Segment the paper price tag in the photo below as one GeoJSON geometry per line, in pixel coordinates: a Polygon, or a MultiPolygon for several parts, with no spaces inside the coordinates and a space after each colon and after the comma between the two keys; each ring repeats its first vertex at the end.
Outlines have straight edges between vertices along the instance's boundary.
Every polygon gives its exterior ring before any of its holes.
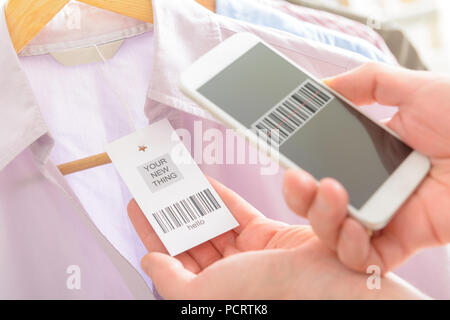
{"type": "Polygon", "coordinates": [[[238,226],[237,222],[222,201],[194,161],[168,121],[165,119],[117,140],[106,146],[106,150],[114,165],[147,218],[171,256],[176,255],[215,237],[238,226]]]}

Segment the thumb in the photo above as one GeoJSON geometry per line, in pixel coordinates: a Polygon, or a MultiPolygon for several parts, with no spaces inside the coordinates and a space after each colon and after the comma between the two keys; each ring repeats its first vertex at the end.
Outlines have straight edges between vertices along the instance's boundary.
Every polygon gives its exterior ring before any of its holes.
{"type": "Polygon", "coordinates": [[[323,80],[326,84],[357,105],[371,104],[375,102],[385,105],[398,106],[399,110],[386,125],[395,132],[411,147],[428,156],[435,157],[442,157],[448,155],[450,149],[448,142],[450,138],[448,128],[449,118],[450,82],[449,78],[441,74],[421,71],[412,71],[397,67],[375,63],[369,63],[336,77],[323,80]]]}
{"type": "Polygon", "coordinates": [[[379,63],[369,62],[355,69],[335,77],[330,78],[323,80],[326,84],[349,100],[358,105],[368,105],[377,102],[380,104],[401,107],[408,102],[413,93],[432,78],[432,74],[421,71],[413,71],[402,68],[379,63]]]}
{"type": "Polygon", "coordinates": [[[193,292],[189,288],[191,286],[191,281],[196,277],[195,274],[184,268],[183,264],[175,258],[163,253],[155,252],[145,255],[141,262],[142,269],[147,273],[152,280],[160,294],[167,299],[181,299],[185,298],[185,292],[193,292]]]}

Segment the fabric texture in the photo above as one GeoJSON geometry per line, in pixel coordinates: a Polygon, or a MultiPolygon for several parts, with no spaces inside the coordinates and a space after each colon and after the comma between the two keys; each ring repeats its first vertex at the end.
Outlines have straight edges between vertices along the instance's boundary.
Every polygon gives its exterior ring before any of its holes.
{"type": "MultiPolygon", "coordinates": [[[[383,39],[390,51],[395,57],[399,64],[407,68],[415,70],[428,70],[428,68],[421,58],[417,50],[405,34],[399,27],[392,23],[382,23],[376,31],[383,39]]],[[[335,6],[331,6],[321,1],[301,0],[286,0],[298,6],[289,7],[293,9],[292,14],[297,15],[299,10],[303,15],[303,10],[309,8],[314,9],[318,12],[326,12],[338,16],[347,18],[360,25],[367,25],[368,17],[357,14],[344,9],[339,8],[335,6]]],[[[287,3],[283,0],[264,0],[269,1],[277,5],[281,3],[287,3]]]]}
{"type": "Polygon", "coordinates": [[[279,2],[275,2],[260,0],[216,0],[216,7],[217,13],[243,21],[274,28],[292,33],[304,38],[317,41],[360,54],[372,60],[394,64],[397,62],[390,52],[385,53],[371,43],[358,37],[350,35],[326,26],[331,24],[330,20],[327,20],[323,17],[312,19],[312,14],[292,16],[278,9],[291,9],[287,12],[296,12],[293,8],[286,7],[294,5],[284,3],[283,6],[274,7],[279,2]],[[315,22],[311,24],[311,20],[315,22]]]}
{"type": "Polygon", "coordinates": [[[334,14],[323,10],[317,10],[309,8],[305,6],[295,5],[283,0],[253,0],[262,3],[306,22],[322,26],[331,29],[365,40],[375,46],[392,59],[393,55],[382,37],[373,29],[368,26],[366,22],[362,23],[347,18],[341,15],[334,14]]]}
{"type": "MultiPolygon", "coordinates": [[[[114,57],[106,62],[64,68],[46,54],[18,58],[13,49],[6,27],[4,16],[0,17],[0,64],[5,72],[0,75],[0,240],[0,297],[5,298],[122,299],[153,298],[151,282],[140,268],[139,260],[147,251],[138,238],[127,216],[126,207],[131,195],[110,164],[63,177],[54,165],[104,151],[102,146],[132,131],[122,105],[126,100],[137,128],[167,116],[176,129],[185,129],[192,135],[205,133],[209,128],[225,132],[225,127],[180,92],[178,85],[180,73],[207,51],[237,32],[251,32],[265,40],[301,66],[320,78],[334,75],[351,69],[369,60],[358,54],[276,30],[241,22],[211,13],[193,1],[153,0],[154,29],[126,39],[114,57]],[[81,269],[81,290],[70,290],[67,285],[69,267],[74,265],[81,269]]],[[[260,175],[262,165],[209,163],[198,161],[202,170],[236,191],[269,217],[291,223],[306,223],[289,211],[283,200],[282,191],[283,169],[275,175],[260,175]]],[[[438,248],[415,257],[399,274],[433,297],[449,297],[450,289],[442,284],[450,283],[446,251],[438,248]],[[433,266],[433,276],[425,283],[418,283],[433,266]]],[[[363,109],[379,120],[395,112],[393,108],[374,106],[363,109]]],[[[38,42],[27,47],[32,52],[34,46],[40,46],[44,53],[48,50],[38,42]]],[[[70,37],[62,40],[65,49],[70,49],[70,37]]],[[[84,24],[86,35],[97,26],[84,24]]],[[[207,146],[206,140],[197,148],[201,153],[207,146]]],[[[92,44],[102,44],[98,33],[92,44]]],[[[62,34],[65,26],[52,26],[62,34]]],[[[193,141],[188,147],[196,151],[193,141]]],[[[49,40],[52,33],[47,29],[49,40]]]]}

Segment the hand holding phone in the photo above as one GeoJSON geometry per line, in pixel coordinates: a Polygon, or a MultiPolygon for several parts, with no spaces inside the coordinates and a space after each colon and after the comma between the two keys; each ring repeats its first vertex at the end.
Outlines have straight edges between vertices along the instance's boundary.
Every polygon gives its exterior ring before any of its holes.
{"type": "MultiPolygon", "coordinates": [[[[228,39],[199,59],[182,75],[181,84],[182,90],[219,119],[240,133],[249,132],[241,129],[250,128],[272,132],[269,147],[276,145],[280,163],[287,168],[301,168],[311,173],[317,181],[329,176],[341,182],[349,194],[350,202],[347,208],[351,215],[367,227],[374,230],[383,228],[428,172],[430,165],[429,159],[400,140],[394,132],[369,118],[343,96],[327,87],[320,81],[299,67],[258,38],[250,34],[238,34],[228,39]]],[[[245,137],[251,142],[257,144],[255,136],[250,134],[245,137]]]]}
{"type": "Polygon", "coordinates": [[[341,261],[347,266],[357,271],[366,272],[369,265],[378,265],[383,272],[391,270],[404,261],[418,250],[425,247],[443,245],[450,242],[450,183],[450,132],[447,127],[450,122],[450,78],[427,72],[411,71],[379,64],[367,64],[348,73],[326,81],[329,86],[358,105],[370,104],[376,101],[382,104],[400,106],[397,115],[391,120],[386,125],[401,136],[409,145],[429,156],[431,161],[431,170],[422,183],[406,201],[383,231],[370,237],[364,227],[347,215],[348,196],[340,183],[331,179],[323,179],[318,187],[308,173],[295,170],[286,173],[284,183],[285,197],[292,210],[303,217],[307,217],[316,234],[332,249],[336,251],[341,261]]]}

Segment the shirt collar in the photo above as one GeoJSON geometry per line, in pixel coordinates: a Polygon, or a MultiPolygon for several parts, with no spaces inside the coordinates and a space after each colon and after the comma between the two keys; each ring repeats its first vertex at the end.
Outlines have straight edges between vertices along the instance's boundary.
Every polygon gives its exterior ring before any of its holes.
{"type": "MultiPolygon", "coordinates": [[[[48,129],[42,115],[26,75],[22,68],[19,60],[11,41],[6,22],[4,5],[2,6],[0,16],[0,64],[2,71],[0,78],[0,171],[20,153],[48,132],[48,129]]],[[[43,162],[47,152],[36,152],[35,156],[43,162]]],[[[45,139],[39,143],[47,145],[52,144],[51,139],[45,139]]],[[[43,150],[42,148],[36,148],[36,149],[43,150]]]]}
{"type": "MultiPolygon", "coordinates": [[[[159,99],[165,104],[205,116],[205,112],[181,94],[178,89],[178,79],[181,70],[221,41],[218,25],[213,22],[209,11],[192,1],[183,1],[180,6],[180,1],[154,0],[153,6],[154,12],[154,26],[159,30],[154,40],[155,57],[152,83],[154,84],[161,80],[161,86],[151,86],[153,94],[148,95],[154,98],[163,97],[159,99]],[[175,45],[165,38],[174,37],[175,32],[186,40],[175,45]],[[185,39],[186,38],[194,39],[195,45],[185,39]],[[187,20],[179,19],[184,16],[189,16],[187,20]],[[172,64],[169,69],[167,62],[172,64]]],[[[15,51],[8,31],[5,14],[5,6],[1,5],[0,23],[0,65],[2,69],[0,76],[0,170],[7,166],[16,156],[29,147],[36,159],[41,163],[45,163],[55,142],[48,132],[48,128],[42,115],[26,74],[15,51]]],[[[49,45],[45,43],[47,36],[40,40],[35,38],[21,53],[26,55],[42,53],[46,53],[49,47],[61,49],[54,44],[49,45]]],[[[142,27],[142,23],[135,26],[129,21],[125,26],[129,32],[135,32],[135,28],[142,27]]],[[[56,29],[64,25],[59,21],[58,25],[47,26],[45,31],[55,33],[56,29]]],[[[61,44],[66,45],[66,41],[62,41],[61,44]]],[[[88,37],[90,42],[93,37],[88,37]]],[[[119,24],[124,25],[123,21],[119,24]]]]}
{"type": "MultiPolygon", "coordinates": [[[[6,21],[5,10],[5,3],[0,8],[0,64],[2,71],[0,75],[0,171],[4,169],[10,162],[28,147],[39,165],[45,164],[54,145],[54,141],[50,134],[26,74],[16,53],[11,40],[6,21]]],[[[151,29],[153,25],[80,3],[76,3],[70,8],[71,3],[64,9],[71,10],[75,9],[80,10],[79,15],[83,14],[83,25],[89,25],[88,35],[85,30],[69,30],[65,12],[59,14],[21,51],[20,55],[27,55],[44,54],[54,50],[62,50],[75,47],[83,47],[95,44],[95,42],[105,43],[120,38],[125,38],[145,32],[151,29]]]]}

